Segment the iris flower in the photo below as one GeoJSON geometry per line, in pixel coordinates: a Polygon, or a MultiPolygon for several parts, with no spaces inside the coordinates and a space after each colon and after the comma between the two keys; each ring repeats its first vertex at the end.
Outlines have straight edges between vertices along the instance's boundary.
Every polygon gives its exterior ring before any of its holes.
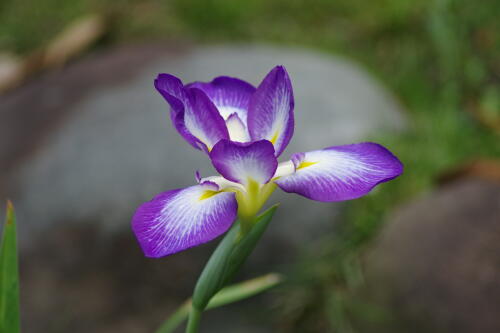
{"type": "Polygon", "coordinates": [[[368,142],[330,147],[318,150],[293,154],[289,160],[278,164],[278,159],[290,141],[294,130],[294,98],[290,79],[284,67],[278,66],[269,72],[257,88],[240,79],[224,76],[217,77],[209,83],[197,82],[184,85],[181,80],[171,74],[160,74],[155,81],[155,87],[171,106],[171,120],[182,137],[195,148],[205,152],[220,175],[203,178],[196,172],[197,185],[164,192],[138,207],[132,222],[134,232],[145,255],[149,257],[160,257],[172,254],[212,240],[227,231],[239,216],[242,232],[248,231],[252,226],[255,216],[276,188],[314,200],[328,202],[348,200],[358,198],[368,193],[377,185],[399,176],[403,170],[401,162],[388,150],[379,144],[368,142]]]}

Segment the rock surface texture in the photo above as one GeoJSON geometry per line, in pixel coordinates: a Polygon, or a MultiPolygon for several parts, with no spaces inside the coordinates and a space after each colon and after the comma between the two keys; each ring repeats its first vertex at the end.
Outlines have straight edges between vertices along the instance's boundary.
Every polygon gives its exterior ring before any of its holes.
{"type": "Polygon", "coordinates": [[[500,332],[500,209],[500,183],[469,179],[455,182],[427,195],[397,211],[389,222],[367,257],[366,264],[368,279],[377,290],[376,297],[380,300],[387,301],[393,311],[407,320],[397,331],[414,332],[471,333],[475,332],[490,333],[500,332]]]}

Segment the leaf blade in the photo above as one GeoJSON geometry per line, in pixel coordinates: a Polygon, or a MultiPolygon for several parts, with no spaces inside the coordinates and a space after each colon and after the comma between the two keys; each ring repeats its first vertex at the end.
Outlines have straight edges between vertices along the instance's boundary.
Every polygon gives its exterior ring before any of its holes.
{"type": "Polygon", "coordinates": [[[192,304],[196,308],[201,311],[206,307],[212,297],[224,287],[234,276],[246,259],[254,249],[258,241],[266,229],[274,214],[278,206],[276,205],[270,208],[260,215],[251,230],[245,235],[240,238],[240,225],[236,223],[219,244],[207,263],[200,276],[195,287],[192,304]]]}
{"type": "Polygon", "coordinates": [[[0,332],[16,333],[20,332],[19,287],[19,273],[18,266],[17,243],[16,220],[13,204],[8,200],[6,218],[3,229],[2,238],[0,246],[0,332]]]}
{"type": "MultiPolygon", "coordinates": [[[[232,285],[226,287],[222,289],[211,299],[206,308],[207,310],[216,308],[242,300],[263,292],[276,286],[284,280],[281,275],[274,273],[270,273],[265,275],[232,285]]],[[[191,299],[188,299],[166,320],[156,332],[157,333],[171,333],[188,317],[191,306],[191,299]]]]}

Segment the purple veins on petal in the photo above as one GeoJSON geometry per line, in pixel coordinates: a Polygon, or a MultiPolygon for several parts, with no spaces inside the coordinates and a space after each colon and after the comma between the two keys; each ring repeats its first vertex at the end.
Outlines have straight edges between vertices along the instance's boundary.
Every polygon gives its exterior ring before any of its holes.
{"type": "Polygon", "coordinates": [[[206,145],[209,151],[219,140],[229,138],[228,132],[226,127],[224,121],[213,104],[208,98],[204,92],[195,88],[193,88],[188,90],[190,108],[187,109],[184,118],[185,125],[190,133],[206,145]]]}
{"type": "Polygon", "coordinates": [[[296,154],[291,158],[296,168],[296,172],[282,177],[274,181],[284,191],[300,194],[310,199],[328,202],[354,199],[369,193],[376,185],[398,177],[403,171],[403,165],[390,151],[377,143],[363,143],[331,147],[320,150],[296,154]]]}
{"type": "Polygon", "coordinates": [[[231,114],[236,113],[246,127],[247,113],[251,97],[255,90],[255,87],[245,81],[235,78],[224,76],[220,76],[208,83],[202,82],[197,82],[191,83],[186,86],[188,88],[197,88],[205,92],[205,93],[217,108],[224,120],[227,120],[231,114]]]}
{"type": "Polygon", "coordinates": [[[292,87],[290,79],[284,67],[282,66],[277,66],[270,71],[259,86],[253,95],[250,102],[247,121],[249,132],[251,139],[255,141],[264,139],[270,141],[275,147],[276,156],[279,156],[284,150],[288,144],[293,134],[294,126],[294,117],[293,113],[294,105],[294,100],[292,87]]]}
{"type": "Polygon", "coordinates": [[[203,91],[195,88],[191,89],[186,89],[181,80],[174,76],[169,74],[160,74],[155,81],[155,87],[167,101],[171,107],[171,118],[174,125],[177,130],[193,147],[207,151],[211,149],[215,143],[222,139],[229,138],[226,126],[224,120],[220,115],[217,109],[203,91]]]}
{"type": "Polygon", "coordinates": [[[227,231],[237,216],[237,204],[234,193],[228,192],[217,192],[218,185],[209,182],[182,189],[171,190],[160,194],[150,201],[143,204],[137,209],[132,221],[132,228],[146,257],[160,257],[172,254],[209,241],[227,231]]]}

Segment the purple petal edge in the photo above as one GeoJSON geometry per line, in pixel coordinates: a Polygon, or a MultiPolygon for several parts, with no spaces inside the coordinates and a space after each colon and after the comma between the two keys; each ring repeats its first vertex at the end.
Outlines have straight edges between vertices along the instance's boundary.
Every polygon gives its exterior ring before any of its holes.
{"type": "Polygon", "coordinates": [[[273,146],[269,141],[263,140],[247,143],[242,143],[226,140],[222,140],[216,144],[210,154],[210,157],[215,168],[223,177],[231,181],[246,184],[248,177],[262,184],[269,182],[276,170],[278,165],[273,146]]]}
{"type": "Polygon", "coordinates": [[[277,157],[285,150],[293,135],[294,129],[294,100],[292,84],[288,74],[284,66],[276,66],[265,77],[253,95],[250,102],[247,122],[250,135],[252,140],[259,140],[263,139],[272,140],[276,130],[280,131],[274,143],[277,157]]]}
{"type": "Polygon", "coordinates": [[[159,75],[154,83],[155,87],[170,105],[171,109],[171,119],[175,127],[181,136],[196,149],[200,149],[208,152],[209,148],[208,146],[212,146],[222,138],[228,138],[227,129],[224,122],[217,109],[202,90],[195,88],[186,89],[181,80],[173,75],[164,73],[159,75]]]}
{"type": "Polygon", "coordinates": [[[350,200],[358,198],[370,192],[375,186],[394,179],[403,173],[403,165],[396,156],[383,146],[375,143],[366,142],[357,144],[330,147],[323,150],[301,153],[305,156],[293,156],[292,160],[314,163],[301,169],[297,164],[297,169],[294,174],[277,179],[275,183],[286,192],[299,194],[313,200],[326,202],[350,200]]]}
{"type": "Polygon", "coordinates": [[[173,254],[210,241],[227,231],[237,217],[237,204],[234,193],[222,192],[200,200],[205,191],[213,191],[213,184],[201,184],[182,189],[171,190],[160,194],[150,201],[143,204],[138,208],[132,219],[132,228],[142,250],[146,257],[157,258],[173,254]]]}

